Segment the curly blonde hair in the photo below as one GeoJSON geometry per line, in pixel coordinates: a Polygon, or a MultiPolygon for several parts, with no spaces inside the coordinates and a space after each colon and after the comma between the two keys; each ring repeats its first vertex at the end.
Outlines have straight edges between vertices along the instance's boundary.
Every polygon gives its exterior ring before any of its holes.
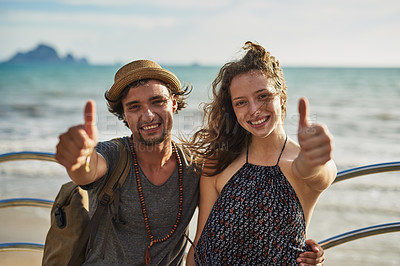
{"type": "Polygon", "coordinates": [[[287,86],[284,79],[283,72],[278,61],[260,45],[249,41],[242,47],[246,54],[239,60],[226,63],[220,70],[218,75],[212,83],[213,101],[204,105],[204,115],[202,128],[194,133],[190,141],[187,141],[185,144],[201,163],[207,162],[202,172],[207,176],[213,176],[220,173],[239,156],[244,147],[249,144],[251,138],[251,134],[239,125],[235,114],[233,108],[230,95],[230,86],[232,81],[235,76],[255,70],[263,73],[270,81],[283,101],[282,107],[282,122],[286,115],[287,86]]]}

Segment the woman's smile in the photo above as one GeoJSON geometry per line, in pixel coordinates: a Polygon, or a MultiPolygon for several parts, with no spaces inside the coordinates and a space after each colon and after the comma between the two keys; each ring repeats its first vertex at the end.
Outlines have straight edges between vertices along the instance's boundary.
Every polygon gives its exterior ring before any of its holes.
{"type": "Polygon", "coordinates": [[[271,116],[266,116],[268,117],[265,117],[255,120],[248,121],[249,124],[253,127],[261,127],[263,126],[269,121],[270,117],[271,116]]]}

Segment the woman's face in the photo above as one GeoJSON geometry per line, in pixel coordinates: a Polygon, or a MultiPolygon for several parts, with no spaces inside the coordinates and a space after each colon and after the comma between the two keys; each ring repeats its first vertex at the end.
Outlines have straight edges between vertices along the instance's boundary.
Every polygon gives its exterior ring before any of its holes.
{"type": "Polygon", "coordinates": [[[259,137],[266,137],[278,127],[282,125],[281,110],[282,100],[275,88],[269,84],[268,79],[261,71],[253,70],[236,76],[232,80],[230,87],[230,94],[233,108],[239,124],[254,136],[259,137]]]}

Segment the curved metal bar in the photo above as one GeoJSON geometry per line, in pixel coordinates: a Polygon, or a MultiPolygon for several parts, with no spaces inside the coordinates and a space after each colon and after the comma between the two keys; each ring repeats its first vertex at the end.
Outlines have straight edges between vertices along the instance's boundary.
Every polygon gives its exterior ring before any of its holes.
{"type": "Polygon", "coordinates": [[[43,244],[27,242],[10,242],[8,243],[0,243],[0,253],[1,251],[10,250],[28,250],[43,251],[44,247],[44,245],[43,244]]]}
{"type": "Polygon", "coordinates": [[[53,201],[44,199],[36,198],[9,198],[11,199],[6,199],[0,200],[0,208],[15,207],[38,207],[51,208],[53,204],[53,201]]]}
{"type": "Polygon", "coordinates": [[[334,182],[334,183],[355,177],[359,176],[364,175],[372,174],[382,172],[396,171],[400,171],[400,161],[396,161],[394,162],[382,163],[363,166],[349,169],[338,172],[337,176],[334,182]]]}
{"type": "Polygon", "coordinates": [[[24,151],[22,152],[17,152],[1,154],[0,157],[0,163],[3,162],[21,160],[39,160],[57,162],[55,158],[53,153],[39,152],[24,151]]]}
{"type": "Polygon", "coordinates": [[[324,250],[347,242],[370,236],[394,232],[400,232],[400,222],[395,222],[393,223],[389,223],[376,225],[362,228],[354,230],[341,234],[335,236],[324,240],[319,242],[319,243],[324,250]]]}
{"type": "MultiPolygon", "coordinates": [[[[323,249],[328,249],[335,246],[351,241],[370,236],[400,231],[400,222],[390,223],[377,225],[358,229],[341,234],[324,240],[319,242],[323,249]]],[[[383,172],[396,171],[400,171],[400,161],[394,162],[375,164],[352,168],[338,172],[337,176],[334,183],[349,179],[354,177],[383,172]]],[[[40,160],[56,162],[53,153],[33,152],[26,151],[24,152],[6,153],[0,155],[0,163],[2,162],[20,160],[40,160]]],[[[0,200],[0,208],[9,207],[21,206],[52,207],[53,202],[49,200],[29,198],[18,198],[12,199],[0,200]]],[[[19,242],[15,242],[13,243],[0,243],[0,251],[3,249],[38,249],[43,250],[44,246],[43,244],[19,242]]]]}

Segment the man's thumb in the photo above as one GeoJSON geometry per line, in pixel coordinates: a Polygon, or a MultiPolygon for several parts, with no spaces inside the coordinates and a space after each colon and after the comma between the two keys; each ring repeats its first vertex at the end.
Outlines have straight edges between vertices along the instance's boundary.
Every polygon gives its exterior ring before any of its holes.
{"type": "Polygon", "coordinates": [[[89,100],[86,104],[84,111],[84,128],[89,137],[96,142],[97,142],[98,129],[97,128],[96,104],[93,100],[89,100]]]}

